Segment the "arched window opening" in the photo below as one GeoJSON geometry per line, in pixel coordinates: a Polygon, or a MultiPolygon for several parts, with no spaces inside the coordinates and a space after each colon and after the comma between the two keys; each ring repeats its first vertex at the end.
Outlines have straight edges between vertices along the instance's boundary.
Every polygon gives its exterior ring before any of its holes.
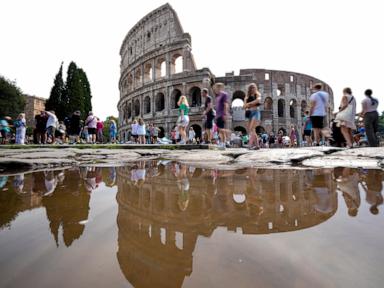
{"type": "Polygon", "coordinates": [[[269,97],[267,97],[264,102],[264,110],[267,111],[272,111],[273,109],[273,100],[269,97]]]}
{"type": "Polygon", "coordinates": [[[149,96],[146,96],[144,99],[144,114],[147,114],[151,112],[151,101],[149,96]]]}
{"type": "Polygon", "coordinates": [[[296,105],[297,103],[295,99],[291,99],[293,100],[290,100],[289,107],[290,105],[290,116],[291,118],[295,118],[296,115],[294,114],[296,114],[295,111],[297,105],[296,105]]]}
{"type": "Polygon", "coordinates": [[[285,103],[283,99],[279,99],[278,102],[278,117],[284,117],[285,103]]]}
{"type": "Polygon", "coordinates": [[[139,116],[140,114],[140,102],[137,98],[134,102],[134,113],[135,117],[139,116]]]}
{"type": "Polygon", "coordinates": [[[197,107],[201,106],[201,89],[198,87],[193,87],[190,89],[191,105],[193,107],[197,107]]]}
{"type": "Polygon", "coordinates": [[[173,105],[172,108],[174,109],[178,108],[178,104],[177,106],[178,101],[182,94],[180,90],[178,89],[174,89],[172,92],[171,97],[173,105]]]}
{"type": "Polygon", "coordinates": [[[156,94],[156,112],[163,111],[165,108],[165,97],[163,93],[160,92],[156,94]]]}

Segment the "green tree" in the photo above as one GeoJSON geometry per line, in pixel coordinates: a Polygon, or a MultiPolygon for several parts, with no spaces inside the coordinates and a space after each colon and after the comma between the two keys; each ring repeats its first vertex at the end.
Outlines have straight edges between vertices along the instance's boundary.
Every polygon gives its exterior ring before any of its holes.
{"type": "Polygon", "coordinates": [[[382,134],[384,134],[384,110],[381,115],[380,117],[379,115],[379,132],[382,134]]]}
{"type": "Polygon", "coordinates": [[[82,95],[83,97],[84,108],[84,112],[87,113],[90,111],[92,111],[92,97],[90,85],[86,74],[83,69],[79,68],[78,70],[79,72],[81,84],[83,91],[82,95]]]}
{"type": "Polygon", "coordinates": [[[109,132],[110,124],[110,120],[114,120],[117,126],[117,130],[118,128],[118,118],[114,116],[108,116],[104,122],[103,121],[104,125],[103,131],[104,141],[109,141],[109,132]]]}
{"type": "Polygon", "coordinates": [[[54,84],[51,90],[49,99],[47,101],[45,107],[47,111],[51,110],[55,111],[56,114],[59,119],[62,120],[65,118],[66,114],[66,106],[65,93],[65,89],[62,70],[63,62],[60,67],[59,71],[56,75],[54,80],[54,84]]]}
{"type": "Polygon", "coordinates": [[[74,111],[79,110],[83,118],[85,117],[84,102],[84,89],[83,89],[80,75],[79,70],[74,62],[71,62],[68,67],[65,93],[66,102],[66,115],[71,115],[74,111]]]}
{"type": "Polygon", "coordinates": [[[25,103],[25,99],[20,88],[16,84],[16,83],[11,81],[7,79],[0,75],[0,118],[7,116],[14,118],[18,117],[18,114],[24,111],[25,103]]]}

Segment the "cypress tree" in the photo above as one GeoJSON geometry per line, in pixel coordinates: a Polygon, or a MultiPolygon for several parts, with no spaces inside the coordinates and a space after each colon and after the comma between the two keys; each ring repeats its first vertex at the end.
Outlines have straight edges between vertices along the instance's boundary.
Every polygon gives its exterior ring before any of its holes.
{"type": "Polygon", "coordinates": [[[74,111],[79,110],[84,119],[85,114],[84,103],[84,91],[82,82],[79,70],[74,62],[71,62],[68,67],[65,94],[66,102],[66,114],[71,115],[74,111]]]}
{"type": "Polygon", "coordinates": [[[64,119],[66,111],[65,110],[65,105],[66,105],[64,97],[65,88],[64,85],[62,69],[63,64],[62,62],[59,71],[56,75],[54,80],[54,84],[51,90],[49,99],[46,102],[46,110],[54,110],[57,116],[60,120],[64,119]]]}
{"type": "Polygon", "coordinates": [[[91,103],[92,98],[90,86],[87,76],[83,69],[79,68],[79,71],[83,93],[84,112],[87,113],[90,111],[92,111],[92,101],[91,103]]]}

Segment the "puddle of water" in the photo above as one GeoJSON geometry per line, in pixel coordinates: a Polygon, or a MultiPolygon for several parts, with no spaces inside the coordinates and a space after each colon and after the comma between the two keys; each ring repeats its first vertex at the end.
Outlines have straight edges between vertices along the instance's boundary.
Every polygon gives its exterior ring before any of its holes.
{"type": "Polygon", "coordinates": [[[382,245],[384,239],[383,192],[384,171],[344,168],[321,170],[281,170],[247,169],[232,171],[205,170],[172,162],[140,162],[128,167],[104,168],[86,167],[0,177],[0,287],[23,287],[32,284],[37,287],[228,287],[381,287],[384,279],[382,272],[384,257],[382,245]]]}

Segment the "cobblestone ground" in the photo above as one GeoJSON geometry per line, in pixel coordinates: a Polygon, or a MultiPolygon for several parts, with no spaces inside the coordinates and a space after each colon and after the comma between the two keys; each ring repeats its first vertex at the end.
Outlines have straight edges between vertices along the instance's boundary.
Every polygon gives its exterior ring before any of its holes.
{"type": "Polygon", "coordinates": [[[241,148],[236,148],[223,150],[207,149],[197,149],[185,150],[163,149],[109,149],[97,148],[93,149],[65,148],[61,149],[47,148],[31,148],[27,147],[19,149],[0,149],[0,173],[5,174],[59,167],[88,165],[107,166],[115,166],[128,165],[137,161],[156,160],[169,160],[192,164],[197,167],[206,168],[228,169],[232,170],[250,167],[284,169],[290,168],[295,169],[307,168],[358,167],[370,169],[384,169],[384,148],[362,148],[345,150],[340,148],[322,147],[286,149],[264,149],[253,151],[241,148]]]}

